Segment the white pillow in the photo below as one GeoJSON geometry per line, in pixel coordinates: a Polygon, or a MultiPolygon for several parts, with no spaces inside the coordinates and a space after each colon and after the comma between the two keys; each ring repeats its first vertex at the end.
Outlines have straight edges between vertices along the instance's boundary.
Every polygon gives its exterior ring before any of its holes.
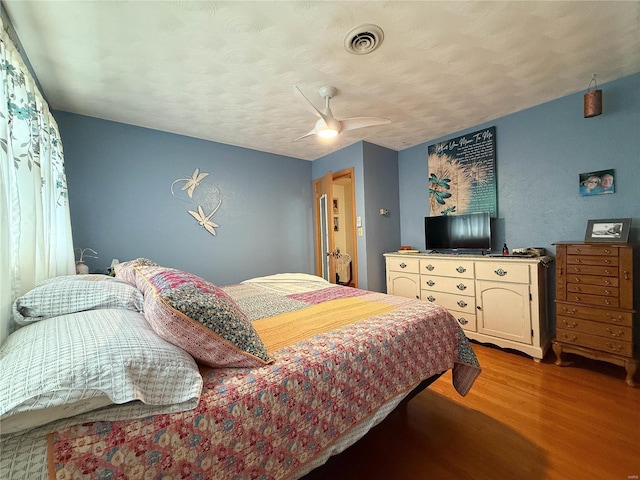
{"type": "Polygon", "coordinates": [[[180,404],[180,408],[170,409],[175,411],[192,409],[196,407],[202,388],[202,379],[195,361],[189,354],[159,337],[152,329],[141,313],[123,309],[99,309],[50,318],[24,327],[10,335],[0,349],[0,430],[2,434],[33,427],[61,418],[98,408],[106,403],[105,395],[113,403],[119,404],[137,400],[149,405],[165,405],[180,404]],[[29,414],[39,410],[38,415],[29,414]]]}
{"type": "Polygon", "coordinates": [[[104,275],[73,275],[52,278],[37,286],[15,301],[13,307],[13,313],[15,322],[20,325],[24,325],[52,317],[87,310],[105,308],[123,308],[139,312],[143,310],[144,300],[141,292],[131,285],[121,280],[104,275]]]}

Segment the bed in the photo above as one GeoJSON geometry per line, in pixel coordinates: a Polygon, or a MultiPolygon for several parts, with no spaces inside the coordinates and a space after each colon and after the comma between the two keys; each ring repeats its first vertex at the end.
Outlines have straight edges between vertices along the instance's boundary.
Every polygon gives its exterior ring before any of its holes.
{"type": "Polygon", "coordinates": [[[194,275],[138,259],[119,266],[115,278],[98,275],[63,277],[46,282],[16,301],[13,317],[20,326],[0,348],[0,471],[5,479],[99,478],[298,479],[357,441],[413,392],[449,369],[455,389],[465,396],[481,371],[471,346],[454,318],[444,309],[430,303],[333,284],[309,274],[281,274],[253,279],[220,288],[194,275]]]}

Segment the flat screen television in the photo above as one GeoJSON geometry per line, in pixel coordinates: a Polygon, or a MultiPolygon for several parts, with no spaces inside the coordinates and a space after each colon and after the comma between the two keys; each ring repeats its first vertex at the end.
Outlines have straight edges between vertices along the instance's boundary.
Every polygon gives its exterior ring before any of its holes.
{"type": "Polygon", "coordinates": [[[491,250],[491,224],[490,213],[485,212],[467,214],[425,217],[425,238],[427,250],[457,250],[461,249],[472,250],[491,250]]]}

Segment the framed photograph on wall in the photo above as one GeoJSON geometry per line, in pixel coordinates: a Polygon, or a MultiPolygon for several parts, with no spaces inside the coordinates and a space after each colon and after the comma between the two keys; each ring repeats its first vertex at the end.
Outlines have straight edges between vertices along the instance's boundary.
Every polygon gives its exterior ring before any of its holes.
{"type": "Polygon", "coordinates": [[[607,194],[615,193],[615,173],[614,169],[608,169],[599,171],[583,173],[579,174],[579,190],[580,196],[587,196],[607,194]]]}
{"type": "Polygon", "coordinates": [[[590,243],[596,242],[617,243],[627,243],[631,224],[631,218],[623,218],[619,219],[600,219],[588,220],[587,228],[585,236],[585,242],[590,243]]]}

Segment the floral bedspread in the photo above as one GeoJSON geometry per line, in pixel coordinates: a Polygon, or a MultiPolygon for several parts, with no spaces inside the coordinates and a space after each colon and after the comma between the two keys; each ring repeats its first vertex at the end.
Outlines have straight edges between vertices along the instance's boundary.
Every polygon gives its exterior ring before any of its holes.
{"type": "Polygon", "coordinates": [[[306,473],[335,443],[361,425],[391,399],[407,393],[423,379],[453,368],[453,384],[461,395],[466,395],[480,371],[475,355],[455,319],[444,310],[429,303],[318,282],[278,282],[268,279],[223,287],[252,321],[296,311],[338,299],[356,297],[362,300],[388,305],[381,314],[320,333],[269,353],[275,360],[274,364],[252,369],[203,369],[204,387],[198,406],[194,410],[121,421],[87,423],[68,427],[48,435],[49,478],[148,479],[294,479],[306,473]]]}

